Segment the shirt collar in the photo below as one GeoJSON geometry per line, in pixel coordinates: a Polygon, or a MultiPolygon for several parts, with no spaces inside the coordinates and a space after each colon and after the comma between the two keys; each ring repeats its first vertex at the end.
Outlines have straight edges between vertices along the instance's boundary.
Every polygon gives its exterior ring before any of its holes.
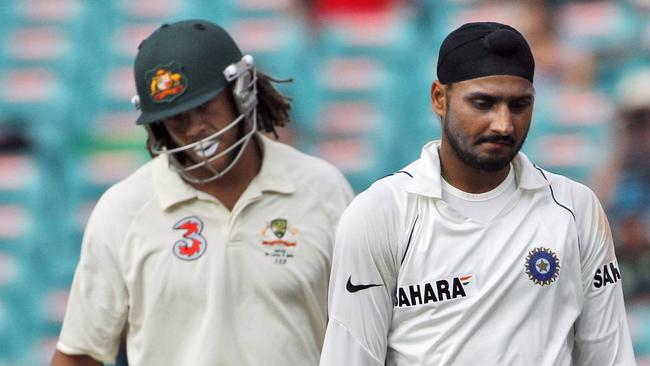
{"type": "Polygon", "coordinates": [[[262,165],[259,173],[254,179],[259,186],[262,192],[274,192],[286,194],[294,193],[296,189],[296,185],[294,180],[290,173],[286,160],[287,156],[282,150],[288,147],[267,137],[258,133],[257,138],[261,148],[263,156],[262,165]]]}
{"type": "MultiPolygon", "coordinates": [[[[260,171],[253,179],[247,189],[246,194],[260,195],[266,191],[288,194],[295,192],[295,183],[290,174],[282,151],[283,145],[259,133],[255,137],[261,148],[263,157],[260,171]]],[[[176,204],[193,199],[206,198],[207,194],[194,188],[182,179],[179,174],[172,171],[169,167],[169,162],[166,155],[162,154],[153,159],[153,186],[156,197],[161,209],[165,210],[176,204]]]]}
{"type": "MultiPolygon", "coordinates": [[[[442,198],[442,182],[440,162],[438,150],[440,145],[440,140],[435,140],[426,144],[422,149],[421,156],[418,164],[414,165],[413,179],[408,189],[409,192],[421,195],[437,198],[442,198]]],[[[527,190],[533,190],[543,188],[549,186],[548,182],[537,168],[532,164],[524,153],[520,152],[515,157],[512,162],[518,187],[527,190]]]]}

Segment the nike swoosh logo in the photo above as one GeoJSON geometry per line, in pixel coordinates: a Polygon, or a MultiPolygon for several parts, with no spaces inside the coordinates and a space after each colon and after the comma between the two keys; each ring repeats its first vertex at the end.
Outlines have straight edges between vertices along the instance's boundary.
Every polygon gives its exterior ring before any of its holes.
{"type": "Polygon", "coordinates": [[[353,293],[369,288],[379,286],[381,286],[381,284],[374,284],[356,285],[352,284],[351,280],[351,276],[350,276],[347,281],[346,288],[348,292],[353,293]]]}

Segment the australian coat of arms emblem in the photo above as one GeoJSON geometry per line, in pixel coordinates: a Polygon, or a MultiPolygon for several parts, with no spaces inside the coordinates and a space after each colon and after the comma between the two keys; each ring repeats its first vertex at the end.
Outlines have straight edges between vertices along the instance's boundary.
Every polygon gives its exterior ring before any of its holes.
{"type": "Polygon", "coordinates": [[[298,236],[300,232],[298,229],[290,225],[288,220],[284,218],[275,218],[267,223],[261,231],[262,238],[261,245],[266,248],[265,255],[274,258],[275,263],[281,264],[285,264],[289,258],[294,256],[293,252],[298,245],[298,236]]]}

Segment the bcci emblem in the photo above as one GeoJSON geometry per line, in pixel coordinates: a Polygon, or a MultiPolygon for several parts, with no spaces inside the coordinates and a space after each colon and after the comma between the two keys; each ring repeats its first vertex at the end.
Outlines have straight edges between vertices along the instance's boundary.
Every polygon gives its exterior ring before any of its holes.
{"type": "Polygon", "coordinates": [[[154,103],[158,103],[171,102],[181,95],[186,91],[188,82],[184,74],[181,73],[182,65],[176,62],[172,62],[166,65],[160,65],[153,69],[146,72],[145,77],[150,88],[149,93],[154,103]]]}
{"type": "Polygon", "coordinates": [[[276,218],[267,223],[264,227],[261,232],[262,239],[261,243],[265,250],[265,256],[273,258],[275,263],[280,264],[286,264],[289,258],[294,256],[293,252],[298,244],[296,239],[300,232],[299,230],[289,225],[287,219],[281,218],[276,218]]]}
{"type": "Polygon", "coordinates": [[[555,281],[559,274],[560,267],[559,260],[556,254],[548,248],[538,247],[530,251],[525,261],[525,271],[528,276],[534,283],[542,286],[549,285],[555,281]]]}

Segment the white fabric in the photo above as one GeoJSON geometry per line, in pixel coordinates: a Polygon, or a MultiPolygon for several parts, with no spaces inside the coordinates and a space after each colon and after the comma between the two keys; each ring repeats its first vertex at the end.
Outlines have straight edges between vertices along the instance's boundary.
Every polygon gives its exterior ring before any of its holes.
{"type": "Polygon", "coordinates": [[[517,188],[514,170],[511,165],[507,178],[496,187],[488,192],[480,193],[471,193],[465,192],[453,186],[444,179],[441,180],[442,184],[442,200],[446,203],[453,209],[457,211],[462,215],[479,223],[485,223],[497,216],[500,212],[508,203],[511,196],[515,193],[517,188]]]}
{"type": "Polygon", "coordinates": [[[317,365],[326,326],[326,298],[335,227],[342,211],[352,197],[352,191],[341,173],[329,164],[259,135],[264,155],[261,170],[248,187],[231,212],[209,195],[194,189],[169,170],[168,163],[164,155],[153,159],[128,178],[109,189],[98,202],[88,223],[57,349],[69,354],[88,354],[101,361],[111,363],[116,355],[119,335],[125,321],[129,323],[127,348],[130,365],[317,365]],[[191,245],[194,238],[201,249],[190,256],[175,251],[176,243],[191,245]],[[275,230],[271,224],[273,219],[287,219],[284,235],[279,225],[275,230]],[[173,229],[184,223],[186,229],[173,229]]]}
{"type": "Polygon", "coordinates": [[[585,186],[537,168],[521,153],[513,160],[517,189],[509,204],[487,225],[467,220],[443,201],[437,141],[424,146],[421,158],[398,173],[378,181],[354,200],[342,216],[337,233],[330,284],[329,321],[320,365],[482,365],[591,366],[614,365],[629,366],[635,363],[625,312],[620,279],[616,275],[616,257],[606,217],[594,194],[585,186]],[[535,276],[527,275],[526,264],[533,262],[534,269],[535,276]],[[359,285],[372,285],[363,290],[359,285]]]}

